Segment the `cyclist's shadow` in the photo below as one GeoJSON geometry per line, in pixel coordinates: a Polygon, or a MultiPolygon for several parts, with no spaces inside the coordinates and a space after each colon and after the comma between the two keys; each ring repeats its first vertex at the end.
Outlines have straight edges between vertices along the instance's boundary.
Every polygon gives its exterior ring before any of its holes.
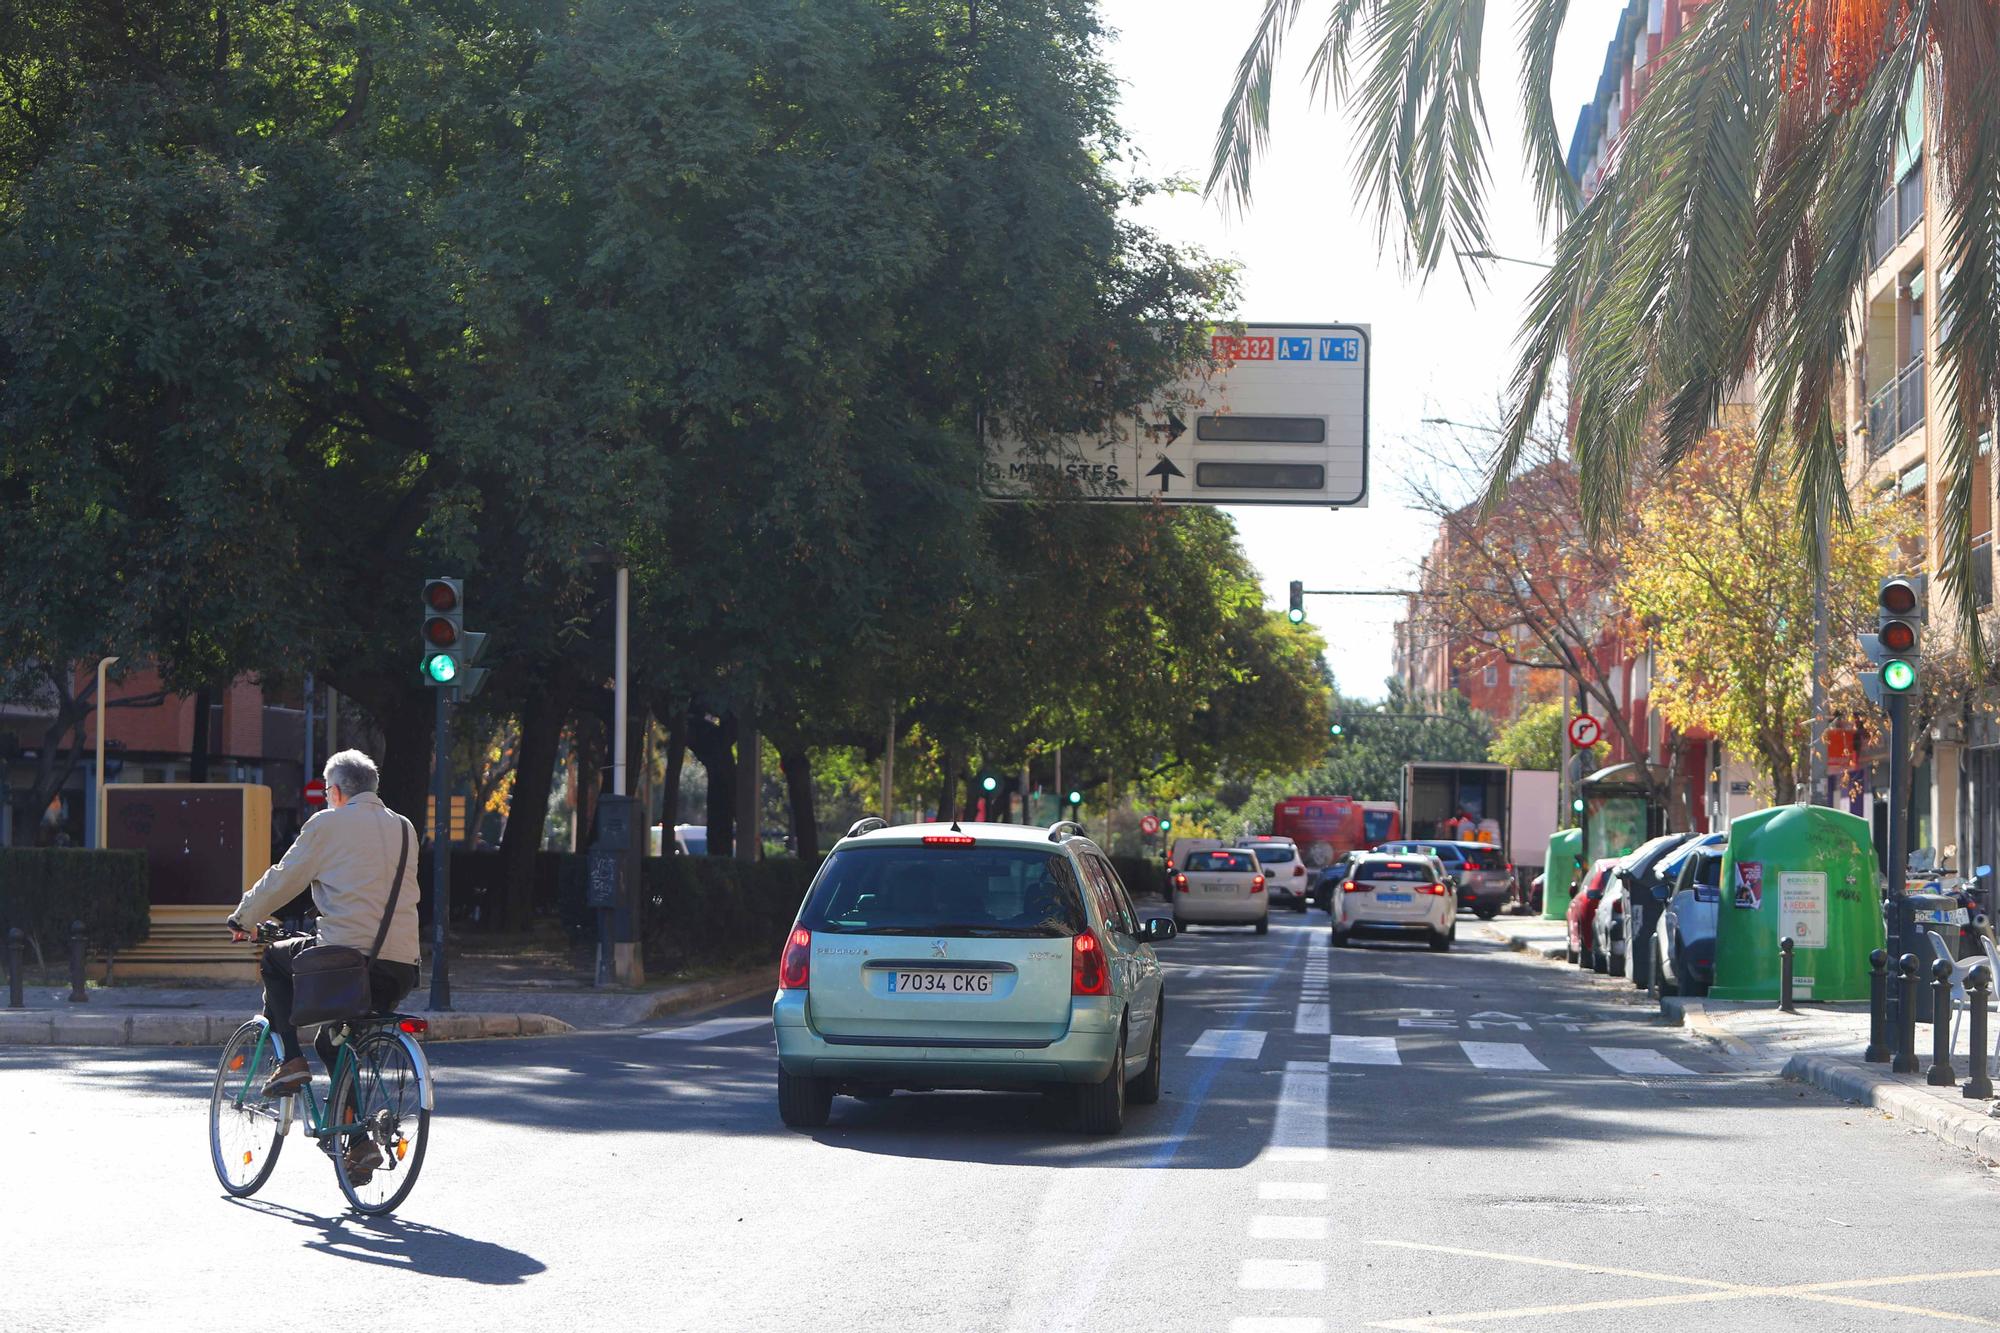
{"type": "Polygon", "coordinates": [[[324,1217],[252,1197],[227,1201],[321,1232],[321,1238],[307,1242],[308,1247],[340,1258],[433,1276],[464,1280],[487,1285],[514,1285],[546,1270],[546,1265],[529,1255],[492,1242],[471,1239],[451,1232],[390,1216],[382,1217],[340,1216],[324,1217]]]}

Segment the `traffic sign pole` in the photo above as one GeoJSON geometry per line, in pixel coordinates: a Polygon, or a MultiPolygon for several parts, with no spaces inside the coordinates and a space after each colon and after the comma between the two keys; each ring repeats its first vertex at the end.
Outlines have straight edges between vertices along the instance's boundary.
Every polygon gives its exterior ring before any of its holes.
{"type": "Polygon", "coordinates": [[[448,726],[448,697],[456,691],[438,688],[435,692],[435,720],[433,802],[434,808],[433,852],[432,973],[430,992],[430,1008],[435,1011],[451,1010],[446,939],[449,919],[449,857],[450,837],[448,726]]]}

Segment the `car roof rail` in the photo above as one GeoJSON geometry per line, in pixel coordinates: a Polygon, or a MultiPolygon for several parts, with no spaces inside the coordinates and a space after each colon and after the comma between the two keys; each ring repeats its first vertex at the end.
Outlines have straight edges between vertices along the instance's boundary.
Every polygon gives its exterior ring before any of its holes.
{"type": "Polygon", "coordinates": [[[879,817],[869,816],[856,821],[848,830],[844,837],[855,837],[875,830],[889,827],[888,821],[879,817]]]}
{"type": "Polygon", "coordinates": [[[1052,842],[1061,842],[1065,836],[1087,837],[1087,832],[1081,824],[1075,821],[1067,820],[1057,820],[1048,827],[1048,840],[1052,842]],[[1070,830],[1069,835],[1064,834],[1064,830],[1070,830]]]}

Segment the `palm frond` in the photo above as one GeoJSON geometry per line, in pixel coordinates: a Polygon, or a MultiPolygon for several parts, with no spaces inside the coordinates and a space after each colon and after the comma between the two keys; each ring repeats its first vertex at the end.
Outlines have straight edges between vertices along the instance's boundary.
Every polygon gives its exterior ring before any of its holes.
{"type": "Polygon", "coordinates": [[[1249,204],[1254,161],[1268,146],[1270,101],[1278,60],[1284,40],[1296,20],[1303,0],[1266,0],[1253,38],[1240,60],[1218,131],[1205,194],[1213,196],[1220,186],[1224,198],[1242,209],[1249,204]]]}
{"type": "Polygon", "coordinates": [[[1531,5],[1523,20],[1520,45],[1522,62],[1521,109],[1527,153],[1535,189],[1537,207],[1543,224],[1569,220],[1580,205],[1580,192],[1568,169],[1551,100],[1556,48],[1569,11],[1569,0],[1541,0],[1531,5]]]}

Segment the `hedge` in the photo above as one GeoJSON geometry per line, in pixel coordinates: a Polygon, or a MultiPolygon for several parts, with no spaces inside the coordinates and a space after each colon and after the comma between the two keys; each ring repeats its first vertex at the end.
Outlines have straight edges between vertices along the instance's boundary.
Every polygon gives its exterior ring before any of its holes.
{"type": "Polygon", "coordinates": [[[1154,857],[1110,856],[1110,860],[1114,869],[1130,895],[1135,899],[1148,897],[1167,898],[1167,881],[1163,864],[1154,857]]]}
{"type": "Polygon", "coordinates": [[[770,961],[773,967],[819,863],[791,858],[772,858],[752,863],[713,857],[674,856],[645,859],[642,871],[643,920],[642,943],[647,968],[671,973],[692,966],[770,961]]]}
{"type": "Polygon", "coordinates": [[[144,941],[150,933],[149,875],[145,852],[133,850],[0,848],[0,934],[19,926],[33,942],[43,960],[64,955],[72,921],[82,920],[91,952],[110,954],[144,941]]]}

